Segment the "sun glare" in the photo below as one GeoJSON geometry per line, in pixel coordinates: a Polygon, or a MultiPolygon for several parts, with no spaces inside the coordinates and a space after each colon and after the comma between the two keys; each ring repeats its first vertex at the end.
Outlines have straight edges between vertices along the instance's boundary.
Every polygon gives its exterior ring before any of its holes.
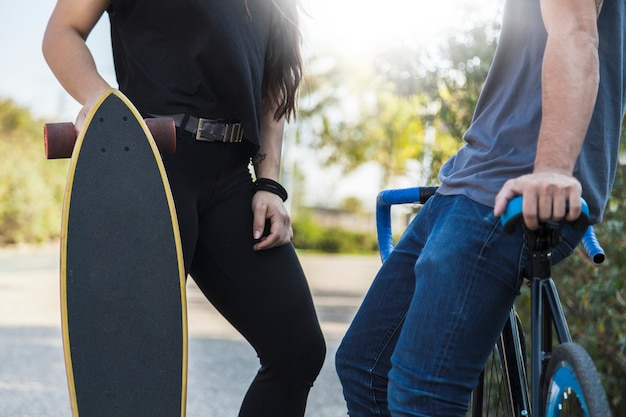
{"type": "Polygon", "coordinates": [[[410,44],[427,44],[440,35],[462,25],[470,19],[496,17],[501,1],[497,0],[438,0],[434,1],[412,0],[387,0],[383,2],[370,0],[302,0],[306,15],[304,21],[305,35],[344,54],[359,54],[370,49],[400,42],[410,44]]]}

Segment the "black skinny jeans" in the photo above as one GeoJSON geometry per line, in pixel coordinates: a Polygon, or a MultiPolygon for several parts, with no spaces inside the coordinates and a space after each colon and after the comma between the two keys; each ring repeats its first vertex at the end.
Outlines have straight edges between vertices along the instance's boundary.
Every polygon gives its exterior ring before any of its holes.
{"type": "Polygon", "coordinates": [[[325,355],[325,346],[307,282],[293,247],[289,244],[265,251],[253,251],[251,200],[254,188],[248,168],[250,153],[246,143],[224,143],[195,141],[188,133],[179,134],[176,153],[162,156],[174,198],[180,229],[185,262],[185,268],[211,303],[249,342],[257,352],[261,366],[244,399],[239,416],[244,417],[303,417],[309,391],[321,368],[325,355]]]}

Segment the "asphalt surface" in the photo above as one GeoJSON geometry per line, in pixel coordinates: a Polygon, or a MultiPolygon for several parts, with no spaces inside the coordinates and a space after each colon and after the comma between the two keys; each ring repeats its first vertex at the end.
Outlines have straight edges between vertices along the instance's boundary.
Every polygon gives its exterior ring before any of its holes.
{"type": "MultiPolygon", "coordinates": [[[[55,244],[40,248],[0,250],[0,417],[71,417],[66,379],[60,326],[58,250],[55,244]]],[[[189,325],[189,358],[187,417],[236,417],[241,400],[258,367],[258,360],[253,350],[212,307],[190,280],[187,289],[189,325]]],[[[347,415],[339,383],[334,368],[334,354],[339,342],[380,264],[377,256],[348,256],[302,255],[301,260],[308,277],[328,347],[328,355],[321,373],[310,394],[306,417],[339,417],[347,415]]]]}

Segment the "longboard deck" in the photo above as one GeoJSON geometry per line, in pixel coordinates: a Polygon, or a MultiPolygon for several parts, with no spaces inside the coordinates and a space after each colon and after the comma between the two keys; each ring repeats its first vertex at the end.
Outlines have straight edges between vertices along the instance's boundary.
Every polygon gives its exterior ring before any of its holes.
{"type": "Polygon", "coordinates": [[[109,90],[98,102],[87,121],[86,128],[77,141],[70,164],[63,213],[61,256],[61,287],[64,347],[73,416],[85,417],[184,416],[186,399],[187,341],[184,268],[177,220],[167,179],[156,146],[139,114],[126,97],[116,90],[109,90]]]}

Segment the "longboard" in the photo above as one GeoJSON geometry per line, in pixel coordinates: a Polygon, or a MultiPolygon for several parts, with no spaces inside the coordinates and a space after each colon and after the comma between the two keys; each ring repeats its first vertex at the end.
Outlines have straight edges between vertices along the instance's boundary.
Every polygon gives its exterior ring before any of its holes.
{"type": "Polygon", "coordinates": [[[186,402],[187,356],[187,326],[184,270],[178,225],[171,192],[156,144],[140,114],[121,92],[111,89],[102,96],[88,116],[85,127],[76,140],[71,157],[63,208],[61,239],[61,298],[63,343],[73,417],[90,417],[185,416],[186,402]]]}

